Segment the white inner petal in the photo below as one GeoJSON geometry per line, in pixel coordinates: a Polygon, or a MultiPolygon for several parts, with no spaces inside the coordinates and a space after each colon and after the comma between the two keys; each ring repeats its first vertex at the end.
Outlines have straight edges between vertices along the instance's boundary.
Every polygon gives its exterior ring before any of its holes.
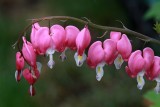
{"type": "Polygon", "coordinates": [[[104,62],[99,64],[96,66],[96,78],[99,82],[100,81],[104,74],[104,72],[103,68],[105,64],[104,62]]]}
{"type": "Polygon", "coordinates": [[[144,86],[145,82],[143,77],[145,72],[143,69],[142,71],[138,73],[137,78],[137,83],[138,81],[137,88],[141,90],[142,90],[143,86],[144,86]]]}
{"type": "Polygon", "coordinates": [[[47,55],[49,55],[49,59],[48,64],[47,64],[50,69],[52,69],[55,63],[53,59],[53,55],[55,52],[56,51],[51,48],[49,48],[46,52],[47,55]]]}
{"type": "Polygon", "coordinates": [[[114,61],[114,62],[116,69],[120,69],[122,64],[123,64],[124,61],[121,55],[119,53],[117,57],[114,61]]]}
{"type": "Polygon", "coordinates": [[[87,57],[85,53],[82,54],[82,56],[78,55],[77,51],[74,56],[75,62],[76,60],[76,65],[79,67],[81,67],[86,59],[86,57],[87,57]]]}
{"type": "Polygon", "coordinates": [[[22,71],[20,71],[20,73],[19,75],[17,70],[16,70],[15,74],[15,78],[18,83],[18,77],[20,74],[20,79],[22,75],[22,71]]]}
{"type": "Polygon", "coordinates": [[[42,64],[40,62],[36,62],[38,71],[41,73],[42,64]]]}
{"type": "Polygon", "coordinates": [[[33,87],[34,86],[30,85],[30,90],[29,88],[30,92],[30,95],[33,96],[33,87]]]}
{"type": "Polygon", "coordinates": [[[67,49],[66,47],[65,50],[61,53],[60,57],[63,63],[64,59],[65,61],[67,57],[66,57],[65,53],[67,49]]]}
{"type": "Polygon", "coordinates": [[[155,79],[157,83],[156,87],[154,89],[157,94],[159,94],[160,92],[160,76],[155,79]]]}

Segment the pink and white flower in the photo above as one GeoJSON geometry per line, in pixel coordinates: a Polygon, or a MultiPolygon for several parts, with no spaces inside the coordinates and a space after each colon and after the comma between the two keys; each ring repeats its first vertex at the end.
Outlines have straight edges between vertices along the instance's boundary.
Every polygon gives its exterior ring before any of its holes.
{"type": "Polygon", "coordinates": [[[89,30],[87,26],[85,26],[78,34],[77,38],[76,39],[76,43],[77,51],[74,56],[76,63],[76,65],[80,67],[80,65],[81,67],[83,63],[86,59],[85,49],[89,46],[91,39],[90,33],[89,30]]]}
{"type": "Polygon", "coordinates": [[[15,78],[17,82],[19,82],[21,78],[22,68],[23,70],[24,64],[24,59],[21,53],[19,52],[17,52],[16,55],[16,67],[15,78]]]}
{"type": "Polygon", "coordinates": [[[146,47],[143,51],[143,55],[142,57],[142,52],[139,50],[136,51],[132,53],[128,61],[128,66],[126,66],[126,71],[130,77],[131,76],[133,78],[137,76],[137,80],[138,84],[137,87],[141,90],[143,87],[145,83],[144,79],[143,78],[143,77],[146,71],[147,72],[149,70],[153,63],[154,59],[154,53],[152,49],[147,47],[147,49],[146,47]]]}
{"type": "Polygon", "coordinates": [[[104,59],[105,52],[104,51],[102,47],[102,42],[101,41],[97,41],[93,43],[90,47],[88,52],[87,63],[91,68],[96,68],[96,78],[99,82],[100,81],[104,73],[104,72],[103,68],[105,64],[104,59]]]}

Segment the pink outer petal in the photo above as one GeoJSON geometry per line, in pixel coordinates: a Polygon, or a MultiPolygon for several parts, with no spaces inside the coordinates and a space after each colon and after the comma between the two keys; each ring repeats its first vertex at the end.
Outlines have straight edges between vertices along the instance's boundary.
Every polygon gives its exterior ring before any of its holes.
{"type": "Polygon", "coordinates": [[[121,32],[119,32],[111,31],[110,34],[110,39],[111,39],[117,42],[119,39],[120,41],[121,36],[121,32]]]}
{"type": "Polygon", "coordinates": [[[104,51],[102,47],[102,42],[101,41],[97,41],[93,43],[90,47],[88,52],[87,63],[91,68],[94,68],[100,63],[104,60],[104,51]]]}
{"type": "Polygon", "coordinates": [[[112,64],[115,59],[116,58],[118,54],[117,50],[117,46],[115,45],[117,45],[115,41],[110,39],[106,39],[103,43],[103,44],[105,55],[104,59],[107,64],[112,64]]]}
{"type": "Polygon", "coordinates": [[[128,63],[128,67],[126,67],[126,72],[127,72],[129,76],[134,77],[136,77],[138,73],[142,71],[143,70],[145,65],[145,61],[142,56],[142,52],[140,50],[136,50],[138,51],[133,52],[129,58],[128,63]]]}
{"type": "Polygon", "coordinates": [[[29,69],[25,69],[23,72],[23,76],[27,81],[30,85],[32,85],[36,82],[36,78],[34,78],[29,69]]]}
{"type": "Polygon", "coordinates": [[[143,49],[143,55],[145,62],[145,70],[149,70],[153,63],[154,59],[154,52],[151,48],[147,47],[148,48],[143,49]]]}
{"type": "Polygon", "coordinates": [[[64,47],[65,44],[66,36],[64,28],[60,25],[54,25],[49,29],[51,30],[51,34],[53,41],[54,44],[57,51],[60,52],[64,51],[65,45],[64,47]]]}
{"type": "Polygon", "coordinates": [[[20,52],[17,52],[16,55],[16,68],[19,72],[20,71],[23,69],[24,65],[24,59],[20,52]]]}
{"type": "Polygon", "coordinates": [[[153,80],[160,75],[160,57],[156,56],[154,56],[154,61],[150,69],[146,71],[146,75],[147,79],[152,80],[153,80]]]}
{"type": "Polygon", "coordinates": [[[22,49],[23,56],[28,63],[29,64],[33,67],[36,67],[36,52],[35,54],[34,49],[31,43],[27,41],[26,41],[25,37],[21,37],[23,38],[23,43],[24,41],[22,49]]]}
{"type": "Polygon", "coordinates": [[[129,39],[128,38],[125,34],[123,34],[121,39],[117,42],[117,49],[118,51],[121,55],[124,60],[127,61],[132,51],[132,46],[129,39]]]}
{"type": "Polygon", "coordinates": [[[31,35],[30,34],[31,43],[32,43],[34,48],[35,48],[39,45],[37,45],[37,40],[38,36],[36,35],[37,31],[41,28],[39,24],[38,23],[34,23],[32,26],[31,35]]]}
{"type": "Polygon", "coordinates": [[[88,46],[90,44],[91,38],[90,33],[87,26],[83,28],[79,33],[76,39],[76,44],[78,51],[78,55],[82,55],[84,51],[88,46]]]}
{"type": "Polygon", "coordinates": [[[38,45],[36,49],[38,53],[38,54],[42,55],[46,53],[46,51],[50,46],[52,38],[51,37],[49,34],[49,28],[47,27],[42,27],[37,31],[36,36],[38,37],[36,41],[37,41],[37,45],[38,45]]]}
{"type": "Polygon", "coordinates": [[[80,32],[78,28],[74,26],[70,25],[65,28],[66,34],[66,42],[65,40],[66,44],[65,43],[66,47],[70,47],[68,48],[75,50],[76,48],[76,37],[77,37],[79,32],[80,32]]]}

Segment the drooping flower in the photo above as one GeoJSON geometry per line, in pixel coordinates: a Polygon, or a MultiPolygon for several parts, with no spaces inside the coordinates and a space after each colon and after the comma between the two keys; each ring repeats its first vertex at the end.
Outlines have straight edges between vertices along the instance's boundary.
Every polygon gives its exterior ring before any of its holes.
{"type": "Polygon", "coordinates": [[[151,68],[146,71],[146,75],[149,80],[154,80],[158,83],[157,84],[155,88],[156,93],[160,93],[160,57],[156,56],[154,56],[154,61],[151,67],[149,67],[151,68]]]}
{"type": "Polygon", "coordinates": [[[36,54],[33,47],[31,43],[26,40],[25,37],[22,37],[23,41],[22,53],[24,58],[30,66],[35,67],[36,67],[36,54]]]}
{"type": "Polygon", "coordinates": [[[28,69],[25,69],[23,72],[23,76],[29,84],[30,85],[29,92],[30,95],[33,96],[35,95],[35,91],[34,86],[35,82],[36,82],[40,75],[41,64],[39,63],[37,63],[37,67],[39,68],[34,68],[32,67],[28,69]]]}
{"type": "Polygon", "coordinates": [[[117,41],[117,47],[118,55],[114,62],[116,69],[120,69],[122,64],[123,64],[124,61],[127,61],[132,51],[132,46],[129,39],[128,38],[125,34],[123,34],[120,40],[117,41]]]}
{"type": "Polygon", "coordinates": [[[154,53],[152,49],[147,47],[147,49],[146,47],[143,51],[143,55],[142,57],[142,52],[139,50],[136,51],[132,53],[128,61],[128,68],[126,65],[126,71],[130,77],[131,76],[133,78],[137,76],[137,80],[138,84],[137,87],[141,90],[143,87],[145,83],[144,79],[143,78],[144,74],[149,70],[153,63],[154,57],[154,53]]]}
{"type": "Polygon", "coordinates": [[[21,78],[22,68],[23,70],[24,64],[24,59],[20,52],[17,52],[16,55],[16,67],[15,78],[17,82],[19,82],[21,78]]]}
{"type": "Polygon", "coordinates": [[[65,48],[64,47],[66,37],[64,28],[60,25],[53,25],[50,29],[51,34],[50,35],[52,39],[51,42],[50,46],[47,50],[46,54],[49,55],[49,59],[48,66],[52,69],[54,64],[55,64],[54,60],[53,59],[53,55],[55,52],[55,51],[59,52],[63,52],[65,48]]]}
{"type": "Polygon", "coordinates": [[[31,42],[37,54],[42,55],[43,55],[47,52],[45,51],[54,43],[52,43],[53,41],[50,35],[50,29],[47,27],[40,27],[38,23],[34,23],[36,24],[32,25],[32,30],[31,35],[30,39],[31,37],[31,42]]]}
{"type": "Polygon", "coordinates": [[[65,45],[65,49],[60,56],[63,62],[66,58],[65,51],[69,48],[72,50],[76,50],[77,49],[76,44],[76,39],[79,32],[80,32],[78,28],[74,26],[70,25],[65,28],[66,36],[65,45]]]}
{"type": "Polygon", "coordinates": [[[87,64],[92,68],[96,68],[96,78],[99,82],[100,81],[104,73],[103,68],[105,64],[104,59],[104,53],[105,55],[104,51],[102,47],[102,42],[101,41],[97,41],[93,43],[90,47],[88,51],[87,64]]]}
{"type": "Polygon", "coordinates": [[[85,49],[89,46],[91,39],[90,33],[89,30],[87,26],[85,26],[78,34],[77,38],[76,39],[76,43],[77,51],[74,56],[76,63],[76,65],[80,67],[80,65],[81,67],[83,63],[86,59],[85,49]]]}
{"type": "Polygon", "coordinates": [[[103,43],[103,44],[105,55],[104,59],[107,64],[110,65],[111,65],[117,56],[118,54],[117,49],[117,45],[115,41],[111,39],[106,39],[103,43]]]}

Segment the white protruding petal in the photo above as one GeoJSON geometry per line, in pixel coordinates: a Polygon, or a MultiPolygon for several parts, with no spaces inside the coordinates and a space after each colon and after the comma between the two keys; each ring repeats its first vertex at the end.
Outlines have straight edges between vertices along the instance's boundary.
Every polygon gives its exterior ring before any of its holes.
{"type": "Polygon", "coordinates": [[[82,56],[78,55],[77,51],[74,56],[75,62],[76,60],[76,65],[79,67],[81,67],[86,59],[86,57],[87,57],[85,53],[82,54],[82,56]]]}
{"type": "Polygon", "coordinates": [[[18,71],[16,69],[15,76],[16,81],[17,81],[18,73],[18,71]]]}
{"type": "Polygon", "coordinates": [[[31,84],[29,90],[30,91],[30,95],[33,96],[33,86],[31,84]]]}
{"type": "Polygon", "coordinates": [[[154,89],[157,94],[159,94],[160,92],[160,76],[155,79],[157,83],[156,87],[154,89]]]}
{"type": "Polygon", "coordinates": [[[53,59],[53,55],[55,52],[56,51],[51,48],[49,48],[46,52],[47,55],[49,55],[49,60],[48,64],[47,64],[50,69],[52,69],[55,63],[53,59]]]}
{"type": "Polygon", "coordinates": [[[41,73],[42,64],[40,62],[36,62],[38,71],[41,73]]]}
{"type": "MultiPolygon", "coordinates": [[[[17,69],[15,73],[15,78],[18,83],[18,77],[19,75],[17,69]]],[[[20,73],[20,79],[22,75],[22,70],[20,73]]]]}
{"type": "Polygon", "coordinates": [[[64,59],[65,61],[67,57],[66,57],[65,53],[67,49],[66,47],[65,50],[61,53],[60,57],[63,63],[64,59]]]}
{"type": "Polygon", "coordinates": [[[101,63],[97,65],[96,68],[96,78],[99,82],[100,81],[104,74],[104,72],[103,68],[105,64],[106,63],[101,63]]]}
{"type": "Polygon", "coordinates": [[[55,63],[53,59],[53,57],[51,53],[49,56],[49,60],[48,64],[47,64],[50,69],[52,69],[55,63]]]}
{"type": "Polygon", "coordinates": [[[121,55],[119,54],[115,60],[114,61],[114,62],[116,69],[120,69],[122,64],[123,64],[124,61],[121,55]]]}
{"type": "Polygon", "coordinates": [[[142,71],[138,73],[137,78],[137,83],[138,81],[137,88],[141,90],[142,90],[143,86],[144,86],[145,82],[143,77],[145,72],[143,71],[142,71]]]}

